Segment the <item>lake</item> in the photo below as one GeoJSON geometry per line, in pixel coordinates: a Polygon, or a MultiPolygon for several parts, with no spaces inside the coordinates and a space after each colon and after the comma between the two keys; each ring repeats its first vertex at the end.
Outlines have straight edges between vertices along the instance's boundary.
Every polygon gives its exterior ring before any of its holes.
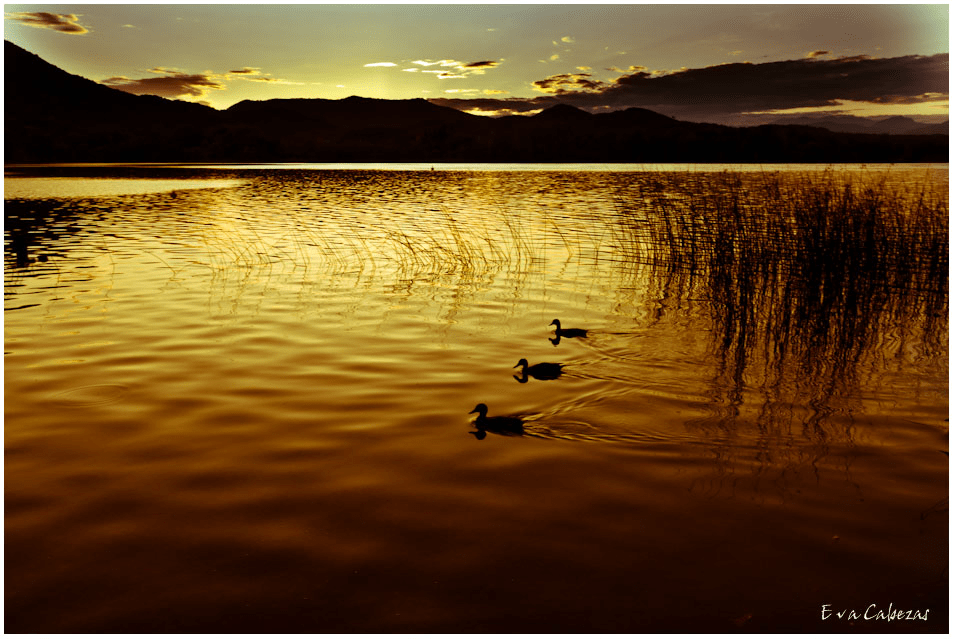
{"type": "Polygon", "coordinates": [[[5,623],[12,633],[165,633],[948,632],[948,168],[946,164],[889,166],[285,165],[6,166],[5,182],[5,623]],[[516,365],[520,359],[563,365],[538,377],[516,365]],[[499,415],[521,419],[522,435],[500,427],[499,415]],[[586,336],[557,335],[553,320],[586,336]],[[489,408],[487,422],[472,411],[482,402],[489,408]]]}

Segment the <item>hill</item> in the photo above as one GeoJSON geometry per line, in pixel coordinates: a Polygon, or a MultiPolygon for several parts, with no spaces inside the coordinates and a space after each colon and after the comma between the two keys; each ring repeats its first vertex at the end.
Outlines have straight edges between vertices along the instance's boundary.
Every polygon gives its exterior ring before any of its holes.
{"type": "Polygon", "coordinates": [[[68,73],[5,40],[4,46],[5,130],[5,162],[88,161],[122,161],[136,157],[144,161],[173,157],[188,149],[206,127],[211,126],[218,115],[215,110],[199,104],[167,100],[154,96],[135,96],[68,73]]]}
{"type": "Polygon", "coordinates": [[[949,122],[935,123],[923,123],[906,116],[893,116],[885,118],[868,118],[846,115],[829,115],[827,116],[790,116],[783,118],[776,118],[772,123],[783,125],[797,125],[821,127],[836,132],[867,133],[901,135],[948,135],[949,122]]]}
{"type": "Polygon", "coordinates": [[[352,97],[343,100],[291,99],[240,102],[223,111],[194,103],[129,94],[65,72],[5,40],[5,162],[475,162],[633,162],[637,163],[774,162],[948,162],[948,136],[834,132],[817,126],[779,125],[740,128],[680,121],[639,107],[595,115],[567,105],[557,105],[533,116],[490,118],[468,114],[423,100],[386,100],[352,97]]]}

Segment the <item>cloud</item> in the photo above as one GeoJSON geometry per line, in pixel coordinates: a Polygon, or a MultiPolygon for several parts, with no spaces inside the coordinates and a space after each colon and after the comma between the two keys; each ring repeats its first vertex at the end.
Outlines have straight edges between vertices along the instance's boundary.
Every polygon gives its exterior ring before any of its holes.
{"type": "Polygon", "coordinates": [[[299,82],[294,82],[282,79],[276,78],[266,75],[261,76],[243,77],[239,78],[241,79],[253,82],[272,83],[286,85],[302,85],[305,83],[299,82]]]}
{"type": "Polygon", "coordinates": [[[260,68],[247,66],[237,69],[228,71],[225,75],[225,79],[237,79],[254,82],[271,83],[290,85],[299,85],[304,84],[299,82],[293,82],[277,78],[271,77],[271,74],[263,73],[260,68]]]}
{"type": "Polygon", "coordinates": [[[4,14],[6,19],[13,20],[29,26],[48,29],[73,35],[80,35],[88,33],[88,29],[78,24],[79,16],[75,14],[61,14],[45,12],[16,12],[4,14]]]}
{"type": "MultiPolygon", "coordinates": [[[[648,67],[640,65],[631,65],[626,69],[622,69],[614,66],[612,67],[608,67],[607,70],[625,74],[628,73],[642,72],[649,71],[648,67]]],[[[658,71],[653,71],[652,74],[659,75],[663,73],[658,71]]]]}
{"type": "Polygon", "coordinates": [[[473,114],[498,116],[499,115],[530,114],[540,111],[544,108],[560,102],[547,97],[530,99],[520,98],[508,98],[504,99],[496,98],[432,98],[428,100],[432,103],[453,108],[473,114]]]}
{"type": "Polygon", "coordinates": [[[568,43],[574,43],[575,39],[569,36],[565,36],[561,38],[561,42],[568,43]]]}
{"type": "Polygon", "coordinates": [[[166,98],[173,99],[184,97],[191,98],[204,98],[208,90],[224,90],[226,86],[218,75],[209,73],[197,74],[189,74],[176,69],[169,69],[161,67],[156,67],[148,71],[159,76],[139,79],[133,79],[123,76],[115,76],[104,80],[100,83],[136,95],[155,95],[166,98]]]}
{"type": "Polygon", "coordinates": [[[822,50],[818,50],[810,52],[806,55],[806,58],[811,59],[820,57],[830,55],[830,51],[822,50]]]}
{"type": "Polygon", "coordinates": [[[948,66],[949,55],[945,53],[929,56],[915,55],[884,59],[861,56],[832,59],[812,58],[764,63],[735,63],[666,72],[651,72],[637,65],[613,81],[601,82],[582,73],[551,76],[534,83],[534,89],[548,95],[529,98],[455,100],[445,99],[435,102],[463,110],[478,109],[489,112],[528,112],[563,102],[585,109],[644,107],[681,119],[712,120],[737,114],[799,108],[836,106],[842,101],[907,104],[930,101],[949,94],[948,66]]]}
{"type": "Polygon", "coordinates": [[[576,74],[561,74],[550,76],[542,80],[534,81],[533,86],[534,90],[544,93],[561,94],[575,92],[587,92],[598,91],[605,87],[605,83],[595,80],[591,80],[592,76],[588,73],[580,73],[576,74]]]}
{"type": "Polygon", "coordinates": [[[422,66],[428,66],[439,65],[445,67],[461,66],[463,63],[453,60],[442,59],[444,60],[416,60],[411,63],[416,64],[422,66]]]}
{"type": "MultiPolygon", "coordinates": [[[[461,79],[473,75],[483,75],[489,69],[498,67],[502,61],[488,60],[483,60],[467,63],[451,59],[432,60],[428,59],[418,59],[410,63],[418,66],[400,70],[404,72],[417,72],[434,74],[439,79],[461,79]],[[417,67],[440,67],[433,69],[428,68],[420,69],[417,67]]],[[[368,66],[398,66],[392,63],[376,63],[368,66]]]]}

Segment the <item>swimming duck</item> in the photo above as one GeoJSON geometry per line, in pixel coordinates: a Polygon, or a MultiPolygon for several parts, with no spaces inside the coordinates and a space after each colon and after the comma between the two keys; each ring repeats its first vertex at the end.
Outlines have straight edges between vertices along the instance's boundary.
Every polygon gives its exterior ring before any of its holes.
{"type": "Polygon", "coordinates": [[[479,403],[469,414],[478,413],[477,417],[474,424],[477,429],[476,435],[478,439],[483,439],[486,432],[491,432],[496,434],[508,436],[523,435],[524,431],[522,421],[519,417],[501,416],[487,417],[488,407],[483,403],[479,403]]]}
{"type": "Polygon", "coordinates": [[[538,363],[530,366],[527,359],[523,358],[513,368],[522,367],[521,376],[523,377],[513,376],[522,383],[526,383],[528,375],[540,380],[550,380],[559,378],[562,373],[563,365],[558,363],[546,363],[548,362],[538,363]]]}
{"type": "Polygon", "coordinates": [[[570,338],[575,337],[587,337],[587,329],[571,328],[562,329],[560,320],[554,319],[550,325],[555,325],[556,327],[555,331],[557,337],[566,337],[570,338]]]}

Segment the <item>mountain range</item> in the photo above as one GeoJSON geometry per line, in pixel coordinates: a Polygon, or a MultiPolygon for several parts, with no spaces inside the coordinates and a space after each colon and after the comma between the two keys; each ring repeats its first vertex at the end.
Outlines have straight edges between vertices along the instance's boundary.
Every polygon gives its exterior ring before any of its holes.
{"type": "Polygon", "coordinates": [[[196,103],[129,94],[65,72],[5,40],[5,163],[76,162],[595,162],[663,163],[888,162],[948,162],[948,127],[920,130],[916,125],[897,136],[855,121],[856,131],[835,131],[820,127],[817,121],[742,127],[680,121],[640,107],[595,115],[568,105],[557,105],[532,116],[484,117],[433,104],[424,99],[388,100],[352,97],[341,100],[301,99],[245,100],[221,111],[196,103]]]}
{"type": "Polygon", "coordinates": [[[879,118],[872,118],[847,115],[828,115],[824,116],[789,116],[772,119],[772,124],[814,126],[824,128],[834,132],[915,135],[948,135],[949,123],[945,122],[925,123],[906,116],[894,116],[879,118]]]}

